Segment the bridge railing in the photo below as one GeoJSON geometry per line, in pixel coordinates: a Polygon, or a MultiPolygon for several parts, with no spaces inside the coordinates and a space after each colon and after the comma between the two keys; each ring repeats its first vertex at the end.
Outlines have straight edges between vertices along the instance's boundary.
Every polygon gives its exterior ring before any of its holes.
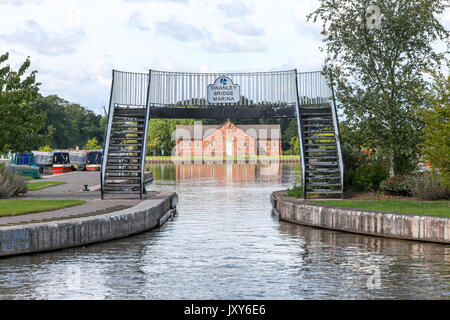
{"type": "Polygon", "coordinates": [[[296,103],[295,70],[270,72],[240,73],[187,73],[158,71],[150,70],[151,79],[150,88],[149,104],[154,107],[188,106],[207,107],[213,105],[208,100],[207,94],[209,85],[213,84],[219,77],[227,77],[236,85],[240,85],[240,97],[239,102],[218,104],[214,103],[214,105],[252,106],[257,105],[262,106],[266,105],[275,106],[291,105],[296,103]]]}
{"type": "Polygon", "coordinates": [[[313,104],[317,104],[330,103],[332,98],[332,94],[331,89],[325,78],[319,70],[314,72],[298,72],[297,75],[298,86],[299,96],[299,101],[300,105],[313,104]]]}
{"type": "Polygon", "coordinates": [[[149,75],[148,73],[134,73],[128,72],[114,71],[114,83],[112,95],[113,106],[126,107],[146,107],[147,98],[149,75]]]}

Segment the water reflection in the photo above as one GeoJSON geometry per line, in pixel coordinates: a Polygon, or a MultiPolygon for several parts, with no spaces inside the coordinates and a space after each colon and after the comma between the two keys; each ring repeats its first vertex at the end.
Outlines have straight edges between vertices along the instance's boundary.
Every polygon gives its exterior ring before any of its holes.
{"type": "Polygon", "coordinates": [[[379,299],[450,299],[450,247],[444,245],[380,238],[306,227],[280,221],[272,215],[269,196],[272,191],[290,187],[299,180],[299,166],[286,164],[275,166],[225,165],[204,165],[152,166],[155,178],[152,189],[178,191],[180,199],[178,213],[163,227],[131,237],[99,244],[47,253],[0,259],[0,299],[379,299]],[[378,268],[380,276],[380,288],[368,288],[374,268],[378,268]]]}

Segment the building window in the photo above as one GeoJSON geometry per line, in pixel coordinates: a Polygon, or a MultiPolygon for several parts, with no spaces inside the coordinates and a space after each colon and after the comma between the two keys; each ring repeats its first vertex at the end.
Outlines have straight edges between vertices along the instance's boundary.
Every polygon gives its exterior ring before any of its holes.
{"type": "Polygon", "coordinates": [[[275,141],[273,144],[274,149],[277,145],[277,143],[275,141]]]}
{"type": "Polygon", "coordinates": [[[214,143],[212,140],[210,143],[211,148],[214,148],[214,143]]]}
{"type": "Polygon", "coordinates": [[[196,144],[198,149],[200,146],[200,142],[196,142],[198,143],[196,144]]]}
{"type": "Polygon", "coordinates": [[[266,148],[270,147],[269,146],[269,142],[266,142],[266,148]]]}
{"type": "Polygon", "coordinates": [[[181,142],[180,145],[181,148],[184,148],[184,142],[181,142]]]}
{"type": "Polygon", "coordinates": [[[192,148],[192,142],[189,142],[189,148],[192,148]]]}
{"type": "Polygon", "coordinates": [[[247,141],[244,141],[244,147],[247,147],[247,141]]]}

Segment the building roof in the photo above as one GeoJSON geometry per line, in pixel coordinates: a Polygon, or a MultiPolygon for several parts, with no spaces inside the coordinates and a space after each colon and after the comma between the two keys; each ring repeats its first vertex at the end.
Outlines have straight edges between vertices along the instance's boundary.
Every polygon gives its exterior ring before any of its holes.
{"type": "MultiPolygon", "coordinates": [[[[269,125],[265,124],[261,125],[257,124],[253,125],[236,125],[230,122],[245,133],[251,137],[255,139],[267,139],[265,138],[274,139],[281,139],[281,129],[279,124],[269,125]]],[[[227,124],[230,121],[228,121],[223,124],[219,125],[203,125],[196,127],[193,125],[176,125],[176,141],[180,138],[189,139],[198,139],[200,132],[194,132],[194,130],[201,130],[201,134],[202,139],[203,139],[210,135],[218,129],[227,124]]]]}

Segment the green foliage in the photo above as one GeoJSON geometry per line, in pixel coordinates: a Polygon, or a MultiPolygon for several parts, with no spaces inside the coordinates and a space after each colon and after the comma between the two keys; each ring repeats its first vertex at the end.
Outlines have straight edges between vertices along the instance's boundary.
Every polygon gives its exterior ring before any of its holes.
{"type": "Polygon", "coordinates": [[[424,88],[428,88],[423,73],[426,68],[435,69],[445,57],[445,53],[435,52],[433,46],[435,40],[448,38],[449,33],[436,18],[446,8],[447,0],[425,0],[421,1],[399,0],[320,0],[320,7],[307,17],[314,21],[322,19],[326,56],[324,73],[330,80],[334,80],[336,94],[350,127],[361,131],[366,147],[373,150],[381,150],[388,158],[393,174],[405,174],[413,168],[420,152],[421,130],[423,123],[418,111],[424,106],[424,88]],[[373,27],[374,17],[368,9],[369,5],[374,5],[380,10],[380,25],[373,27]]]}
{"type": "Polygon", "coordinates": [[[288,196],[291,196],[299,198],[303,198],[304,197],[303,188],[301,185],[297,186],[298,185],[294,185],[293,188],[289,189],[288,187],[287,192],[288,196]]]}
{"type": "Polygon", "coordinates": [[[4,167],[0,167],[0,198],[6,198],[19,195],[27,192],[27,184],[25,179],[19,175],[17,175],[12,169],[2,166],[4,167]]]}
{"type": "Polygon", "coordinates": [[[150,119],[149,124],[148,132],[147,149],[147,155],[161,155],[161,150],[164,149],[164,155],[171,155],[172,150],[175,146],[175,141],[171,139],[174,133],[177,125],[193,125],[195,120],[189,119],[150,119]]]}
{"type": "Polygon", "coordinates": [[[39,151],[46,152],[52,152],[53,150],[53,149],[50,145],[46,145],[41,147],[40,146],[39,151]]]}
{"type": "Polygon", "coordinates": [[[443,184],[450,188],[450,127],[450,109],[449,105],[450,89],[450,74],[446,77],[442,74],[435,73],[433,91],[427,94],[426,99],[429,105],[429,109],[423,111],[423,116],[425,124],[423,131],[423,150],[424,160],[429,162],[432,167],[439,169],[441,175],[443,179],[443,184]]]}
{"type": "Polygon", "coordinates": [[[88,140],[85,146],[85,149],[88,150],[98,150],[102,148],[98,143],[97,139],[95,137],[93,138],[88,140]]]}
{"type": "MultiPolygon", "coordinates": [[[[74,148],[77,146],[84,146],[87,140],[92,138],[96,138],[99,145],[103,144],[104,135],[106,123],[106,118],[96,114],[91,110],[77,104],[71,103],[54,95],[51,95],[46,97],[42,97],[38,100],[37,109],[42,112],[47,113],[47,118],[42,132],[51,132],[45,143],[56,149],[65,149],[74,148]]],[[[35,148],[40,147],[37,144],[35,148]]]]}
{"type": "Polygon", "coordinates": [[[425,171],[425,172],[415,175],[410,178],[410,183],[409,187],[413,196],[419,198],[423,200],[429,200],[450,199],[450,189],[443,184],[443,180],[441,176],[434,171],[425,171]]]}
{"type": "Polygon", "coordinates": [[[356,169],[346,170],[345,180],[346,188],[350,189],[355,192],[364,191],[378,191],[380,188],[380,183],[388,177],[388,171],[386,167],[382,165],[376,164],[367,164],[356,169]]]}
{"type": "Polygon", "coordinates": [[[397,195],[401,195],[406,196],[411,195],[411,178],[408,176],[394,176],[396,177],[391,177],[385,180],[380,183],[380,190],[386,192],[397,195]]]}
{"type": "Polygon", "coordinates": [[[289,141],[290,149],[290,154],[297,155],[301,154],[300,153],[300,149],[299,140],[298,136],[292,136],[290,142],[289,141]]]}
{"type": "Polygon", "coordinates": [[[26,76],[26,72],[30,65],[30,61],[28,58],[15,72],[7,63],[4,67],[2,64],[6,63],[9,57],[8,53],[0,55],[0,152],[14,151],[15,152],[22,152],[31,150],[33,145],[40,144],[44,136],[37,132],[43,127],[45,119],[45,113],[36,111],[36,101],[39,96],[38,92],[40,83],[36,83],[35,75],[37,71],[33,71],[26,76]]]}

